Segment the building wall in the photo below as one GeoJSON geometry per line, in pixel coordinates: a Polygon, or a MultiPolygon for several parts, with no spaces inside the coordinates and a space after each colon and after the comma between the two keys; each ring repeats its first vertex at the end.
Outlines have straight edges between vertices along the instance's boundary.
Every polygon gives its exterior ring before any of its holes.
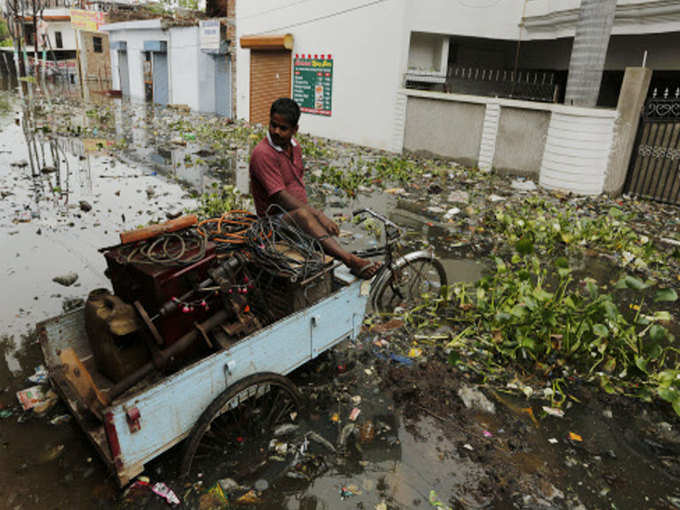
{"type": "Polygon", "coordinates": [[[167,31],[169,35],[168,52],[170,83],[170,89],[169,104],[186,104],[193,110],[201,111],[199,99],[203,92],[199,87],[199,77],[205,73],[211,73],[211,68],[205,60],[210,58],[201,53],[199,45],[199,29],[195,26],[190,27],[175,27],[167,31]]]}
{"type": "Polygon", "coordinates": [[[485,104],[480,104],[457,102],[446,102],[428,98],[410,97],[407,104],[406,113],[406,121],[404,140],[404,149],[411,151],[418,152],[422,151],[453,159],[467,165],[476,166],[479,154],[485,111],[485,104]]]}
{"type": "Polygon", "coordinates": [[[214,58],[204,52],[199,52],[198,65],[200,72],[198,75],[199,98],[198,111],[206,113],[215,112],[215,65],[214,58]]]}
{"type": "MultiPolygon", "coordinates": [[[[365,0],[346,0],[341,3],[331,0],[320,0],[297,7],[284,0],[264,0],[257,2],[236,2],[238,36],[270,33],[275,34],[291,33],[294,37],[293,58],[296,53],[331,54],[334,60],[332,103],[332,115],[328,117],[303,113],[300,122],[300,130],[316,135],[384,149],[394,148],[401,150],[401,137],[393,128],[403,113],[397,106],[398,92],[406,65],[408,46],[408,35],[404,18],[404,0],[390,0],[366,6],[365,0]]],[[[239,48],[237,54],[237,117],[248,119],[250,110],[249,98],[250,86],[250,51],[239,48]]]]}
{"type": "Polygon", "coordinates": [[[519,27],[524,2],[516,0],[502,0],[498,2],[468,0],[464,1],[438,0],[406,0],[406,10],[407,30],[465,36],[487,37],[497,39],[517,39],[519,32],[519,27]]]}
{"type": "MultiPolygon", "coordinates": [[[[159,20],[150,20],[143,22],[129,22],[112,24],[103,26],[102,30],[109,32],[109,41],[126,41],[129,72],[130,90],[130,97],[139,100],[145,100],[145,93],[143,79],[143,49],[145,40],[163,40],[168,41],[170,32],[161,30],[159,20]],[[143,29],[136,29],[128,28],[134,25],[148,27],[143,29]]],[[[118,64],[117,51],[113,51],[112,56],[112,68],[113,88],[120,89],[118,71],[118,64]]],[[[169,96],[172,102],[173,94],[173,83],[170,79],[169,86],[169,96]]],[[[169,71],[172,72],[172,64],[169,71]]]]}
{"type": "Polygon", "coordinates": [[[82,45],[81,50],[81,55],[85,63],[84,69],[88,80],[108,80],[111,76],[111,60],[109,46],[109,39],[107,33],[90,32],[80,31],[82,45]],[[101,52],[98,53],[94,51],[94,37],[101,37],[101,52]]]}
{"type": "Polygon", "coordinates": [[[529,110],[520,108],[506,107],[501,110],[493,162],[493,166],[498,172],[537,176],[540,172],[551,116],[551,111],[529,110]]]}
{"type": "Polygon", "coordinates": [[[604,185],[613,148],[617,146],[614,133],[614,127],[618,114],[616,110],[572,107],[562,105],[426,91],[402,90],[407,99],[404,147],[412,151],[425,151],[453,159],[461,163],[482,168],[535,178],[546,188],[559,189],[582,194],[598,194],[604,191],[604,185]]]}
{"type": "Polygon", "coordinates": [[[613,139],[614,118],[574,115],[567,112],[554,112],[551,117],[539,182],[545,188],[569,190],[579,194],[594,195],[603,192],[613,139]]]}
{"type": "MultiPolygon", "coordinates": [[[[672,0],[618,0],[612,33],[616,35],[633,34],[647,34],[671,32],[677,31],[680,20],[680,3],[672,0]]],[[[550,39],[574,36],[581,0],[530,0],[526,6],[526,13],[523,25],[523,37],[531,39],[550,39]]]]}
{"type": "Polygon", "coordinates": [[[47,25],[47,35],[50,41],[51,49],[57,50],[55,32],[61,32],[62,38],[63,49],[68,50],[75,50],[76,48],[75,30],[71,26],[70,22],[54,21],[50,21],[47,25]]]}

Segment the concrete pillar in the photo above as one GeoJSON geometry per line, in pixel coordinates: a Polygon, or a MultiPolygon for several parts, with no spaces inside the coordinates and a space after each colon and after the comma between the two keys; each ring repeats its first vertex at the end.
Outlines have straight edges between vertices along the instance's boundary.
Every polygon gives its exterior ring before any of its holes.
{"type": "Polygon", "coordinates": [[[617,107],[617,119],[615,123],[613,139],[604,187],[604,192],[614,196],[620,195],[623,189],[633,150],[642,111],[647,97],[652,75],[651,69],[639,67],[630,67],[626,69],[617,107]]]}
{"type": "Polygon", "coordinates": [[[581,6],[571,55],[565,100],[565,104],[589,107],[594,107],[597,103],[607,51],[616,9],[616,0],[581,0],[581,6]]]}
{"type": "Polygon", "coordinates": [[[501,110],[500,104],[492,102],[488,102],[486,106],[485,114],[482,132],[478,162],[478,168],[484,171],[491,171],[493,167],[501,110]]]}

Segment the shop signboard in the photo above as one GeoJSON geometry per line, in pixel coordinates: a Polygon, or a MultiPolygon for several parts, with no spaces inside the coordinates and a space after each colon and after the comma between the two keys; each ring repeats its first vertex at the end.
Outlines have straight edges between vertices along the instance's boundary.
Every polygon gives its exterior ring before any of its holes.
{"type": "Polygon", "coordinates": [[[302,112],[312,114],[327,116],[331,116],[332,108],[333,59],[331,54],[296,54],[294,59],[293,78],[293,98],[300,106],[302,112]]]}
{"type": "Polygon", "coordinates": [[[207,20],[201,20],[199,23],[200,31],[199,29],[200,37],[200,48],[203,50],[218,50],[220,47],[220,19],[209,19],[207,20]]]}
{"type": "Polygon", "coordinates": [[[80,9],[71,9],[70,11],[71,23],[72,27],[77,30],[81,30],[93,32],[98,32],[101,26],[107,23],[107,13],[99,11],[91,11],[80,9]]]}

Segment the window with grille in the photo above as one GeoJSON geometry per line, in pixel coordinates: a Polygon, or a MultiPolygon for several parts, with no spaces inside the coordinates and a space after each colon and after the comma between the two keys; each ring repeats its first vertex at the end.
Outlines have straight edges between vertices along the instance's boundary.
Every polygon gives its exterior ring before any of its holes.
{"type": "Polygon", "coordinates": [[[102,53],[102,38],[100,37],[95,37],[97,36],[93,37],[93,44],[94,52],[97,53],[102,53]]]}

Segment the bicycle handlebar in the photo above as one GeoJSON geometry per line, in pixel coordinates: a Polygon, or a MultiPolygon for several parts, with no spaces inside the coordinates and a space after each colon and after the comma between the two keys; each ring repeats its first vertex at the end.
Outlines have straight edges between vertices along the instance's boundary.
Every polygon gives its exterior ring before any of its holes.
{"type": "Polygon", "coordinates": [[[363,208],[353,211],[352,216],[355,217],[362,214],[367,214],[374,217],[385,225],[385,232],[388,239],[392,239],[399,236],[403,229],[384,216],[368,208],[363,208]],[[394,232],[390,234],[388,231],[388,227],[392,228],[394,232]]]}

